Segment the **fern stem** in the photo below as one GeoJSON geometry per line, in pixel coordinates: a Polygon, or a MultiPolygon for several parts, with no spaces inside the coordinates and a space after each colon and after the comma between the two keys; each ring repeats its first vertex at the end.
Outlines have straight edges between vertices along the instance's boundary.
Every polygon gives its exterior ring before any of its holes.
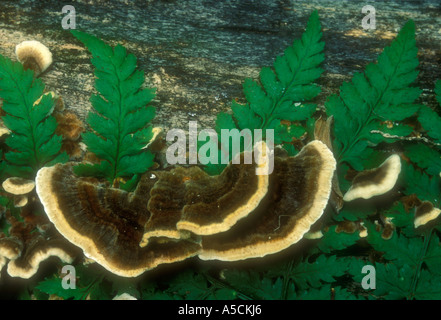
{"type": "Polygon", "coordinates": [[[433,229],[427,230],[424,236],[424,242],[422,252],[419,259],[412,281],[410,291],[410,297],[408,297],[408,299],[412,299],[414,297],[417,286],[421,271],[422,264],[426,255],[430,241],[432,232],[433,229]]]}
{"type": "Polygon", "coordinates": [[[86,288],[84,293],[81,297],[81,300],[86,300],[89,295],[90,295],[92,291],[95,286],[101,283],[104,278],[104,275],[102,275],[97,278],[94,279],[86,288]]]}
{"type": "Polygon", "coordinates": [[[116,181],[117,175],[117,170],[119,163],[119,157],[120,147],[122,143],[121,131],[121,127],[122,107],[123,109],[122,102],[122,95],[121,84],[122,80],[120,78],[120,74],[119,74],[117,66],[114,65],[112,60],[112,65],[117,76],[118,80],[118,86],[119,104],[117,127],[117,138],[118,136],[115,155],[115,159],[113,171],[111,181],[112,179],[112,186],[116,188],[118,188],[119,184],[117,180],[116,181]]]}
{"type": "Polygon", "coordinates": [[[213,277],[207,274],[205,274],[206,279],[214,286],[220,288],[226,288],[232,290],[234,290],[236,293],[237,297],[243,300],[253,300],[252,298],[239,291],[228,284],[213,277]]]}
{"type": "Polygon", "coordinates": [[[286,300],[288,295],[288,291],[290,279],[289,274],[291,273],[294,262],[295,259],[290,259],[290,260],[287,264],[287,266],[284,273],[283,279],[282,300],[286,300]]]}

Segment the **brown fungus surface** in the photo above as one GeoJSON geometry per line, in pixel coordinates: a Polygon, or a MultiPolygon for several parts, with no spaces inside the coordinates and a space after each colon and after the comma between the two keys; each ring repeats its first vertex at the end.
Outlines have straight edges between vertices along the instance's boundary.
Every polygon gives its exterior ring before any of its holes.
{"type": "Polygon", "coordinates": [[[135,191],[131,193],[117,189],[106,187],[75,176],[72,171],[72,164],[58,164],[53,167],[41,169],[37,175],[37,192],[48,216],[59,232],[71,242],[82,249],[84,254],[117,275],[131,277],[136,276],[161,264],[176,262],[197,255],[202,259],[237,260],[260,257],[280,251],[299,241],[310,228],[321,216],[327,204],[331,191],[332,179],[336,164],[331,151],[321,141],[312,141],[296,157],[275,158],[274,173],[257,175],[258,169],[268,169],[268,161],[258,161],[254,164],[230,164],[220,175],[211,177],[197,167],[177,167],[168,171],[153,171],[143,175],[135,191]]]}
{"type": "Polygon", "coordinates": [[[428,201],[424,201],[416,207],[415,212],[414,224],[415,228],[422,228],[423,226],[432,225],[434,221],[438,218],[441,213],[441,210],[435,207],[434,207],[432,203],[428,201]]]}
{"type": "MultiPolygon", "coordinates": [[[[32,278],[38,271],[42,262],[50,258],[55,257],[66,263],[71,263],[78,254],[78,249],[57,233],[40,231],[41,227],[35,218],[32,222],[28,222],[30,216],[24,217],[23,221],[18,220],[7,212],[6,217],[11,226],[8,231],[8,235],[0,234],[0,260],[1,268],[7,266],[7,273],[12,277],[19,277],[25,279],[32,278]]],[[[43,218],[39,223],[44,223],[43,218]]]]}
{"type": "Polygon", "coordinates": [[[26,245],[20,256],[10,261],[7,270],[8,274],[12,277],[18,277],[28,279],[38,272],[40,263],[51,257],[56,257],[65,263],[72,263],[76,255],[75,249],[73,248],[71,244],[62,239],[47,240],[42,236],[35,236],[26,245]]]}
{"type": "MultiPolygon", "coordinates": [[[[331,134],[331,130],[334,119],[332,115],[325,120],[322,118],[317,119],[315,124],[314,131],[314,136],[316,140],[319,140],[325,144],[329,149],[329,150],[333,151],[332,141],[331,134]]],[[[339,212],[342,208],[344,204],[343,195],[340,189],[338,179],[336,172],[335,172],[333,177],[332,184],[332,188],[330,198],[330,203],[335,211],[335,212],[339,212]]]]}
{"type": "Polygon", "coordinates": [[[19,177],[11,177],[2,182],[2,186],[5,191],[11,194],[18,195],[22,195],[30,193],[34,188],[35,186],[35,182],[31,180],[24,179],[19,177]]]}
{"type": "Polygon", "coordinates": [[[199,235],[209,235],[229,230],[236,222],[245,217],[256,208],[268,191],[268,187],[269,175],[265,174],[261,175],[256,175],[256,169],[264,167],[265,163],[260,165],[254,164],[244,164],[244,157],[242,153],[240,163],[240,165],[229,165],[220,175],[213,177],[206,175],[196,181],[190,180],[187,181],[186,204],[183,208],[182,217],[181,221],[177,225],[178,229],[182,229],[191,231],[199,235]]]}
{"type": "Polygon", "coordinates": [[[34,70],[35,76],[37,76],[46,70],[52,63],[52,54],[46,46],[40,42],[35,40],[29,41],[24,41],[16,46],[16,55],[18,60],[22,63],[25,70],[28,69],[34,70]]]}
{"type": "Polygon", "coordinates": [[[369,199],[375,196],[384,194],[392,189],[395,185],[401,170],[401,164],[400,157],[395,154],[386,159],[378,168],[363,171],[356,175],[352,182],[352,186],[346,193],[343,198],[344,201],[350,201],[361,198],[364,199],[369,199]]]}
{"type": "Polygon", "coordinates": [[[157,181],[150,190],[146,191],[150,193],[150,198],[146,207],[152,215],[145,224],[143,236],[139,246],[143,247],[146,246],[150,238],[157,237],[165,237],[175,239],[181,238],[181,233],[177,228],[177,224],[180,220],[182,215],[182,208],[185,206],[186,182],[191,179],[195,181],[206,175],[203,171],[197,167],[184,168],[179,167],[170,171],[160,172],[153,172],[152,175],[157,181]]]}
{"type": "MultiPolygon", "coordinates": [[[[268,191],[268,175],[256,175],[257,164],[244,164],[244,158],[242,153],[240,165],[229,165],[220,175],[210,176],[198,167],[183,168],[179,167],[167,172],[160,174],[160,178],[151,190],[148,208],[152,215],[145,227],[145,232],[141,246],[146,246],[149,238],[162,236],[173,238],[180,238],[191,232],[197,235],[210,235],[229,230],[236,222],[245,217],[257,207],[268,191]]],[[[262,163],[260,168],[266,165],[262,163]]]]}
{"type": "Polygon", "coordinates": [[[183,260],[196,254],[200,245],[186,240],[158,239],[158,241],[150,241],[148,246],[142,248],[138,245],[142,239],[145,224],[151,215],[147,209],[148,194],[143,184],[147,180],[142,180],[137,190],[133,193],[128,193],[122,190],[110,188],[104,188],[77,178],[73,173],[71,164],[65,165],[56,164],[56,166],[39,170],[37,177],[37,192],[48,216],[62,235],[71,242],[81,248],[86,256],[94,260],[115,274],[128,277],[134,277],[161,264],[174,262],[183,260]]]}
{"type": "Polygon", "coordinates": [[[15,259],[19,257],[23,248],[23,244],[21,240],[20,240],[16,237],[3,237],[5,238],[0,238],[0,256],[1,256],[9,260],[11,260],[15,259]]]}
{"type": "Polygon", "coordinates": [[[240,221],[228,231],[211,236],[202,236],[202,251],[198,256],[204,260],[216,260],[233,261],[264,256],[281,251],[298,242],[311,227],[321,216],[328,202],[332,185],[332,179],[336,165],[332,152],[322,142],[315,140],[304,147],[295,157],[285,158],[275,158],[274,171],[269,178],[269,191],[258,207],[254,209],[248,218],[240,221]]]}

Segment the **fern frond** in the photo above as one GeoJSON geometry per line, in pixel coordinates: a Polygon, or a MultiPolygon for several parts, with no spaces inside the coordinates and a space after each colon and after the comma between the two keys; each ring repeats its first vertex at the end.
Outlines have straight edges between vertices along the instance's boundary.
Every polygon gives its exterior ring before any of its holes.
{"type": "Polygon", "coordinates": [[[325,105],[327,114],[334,117],[334,133],[335,137],[334,148],[339,163],[346,162],[356,170],[360,171],[364,169],[361,159],[367,159],[372,153],[371,145],[376,145],[381,142],[390,142],[380,134],[371,132],[376,130],[394,135],[407,135],[411,133],[412,129],[394,121],[400,121],[413,115],[419,110],[420,106],[413,103],[421,93],[420,88],[410,86],[417,79],[418,72],[416,68],[419,63],[417,57],[417,48],[415,42],[415,26],[412,20],[406,23],[390,46],[386,47],[378,59],[378,63],[367,65],[364,73],[356,73],[353,77],[351,82],[346,82],[341,86],[339,96],[334,95],[329,98],[325,105]],[[387,122],[393,123],[387,127],[387,122]]]}
{"type": "Polygon", "coordinates": [[[295,286],[291,283],[288,284],[286,290],[284,288],[284,282],[281,276],[274,279],[265,276],[261,276],[258,272],[254,271],[231,270],[227,270],[224,273],[226,280],[231,286],[250,297],[254,299],[274,300],[291,299],[295,297],[295,286]]]}
{"type": "Polygon", "coordinates": [[[391,239],[386,240],[381,237],[381,232],[377,232],[374,225],[371,223],[366,223],[366,227],[368,228],[368,232],[367,241],[377,252],[384,252],[384,258],[395,263],[399,267],[407,265],[413,268],[417,267],[421,258],[420,256],[423,245],[421,238],[408,238],[402,235],[398,235],[395,231],[391,239]]]}
{"type": "MultiPolygon", "coordinates": [[[[430,137],[434,139],[435,142],[441,144],[441,118],[438,113],[427,106],[425,106],[419,111],[418,119],[424,129],[430,137]]],[[[435,89],[436,99],[441,107],[441,80],[437,80],[435,84],[435,89]]]]}
{"type": "Polygon", "coordinates": [[[430,175],[434,176],[438,176],[441,172],[441,158],[440,154],[437,150],[426,145],[421,143],[417,144],[413,144],[405,146],[406,156],[408,156],[412,162],[416,163],[419,167],[423,169],[430,175]]]}
{"type": "Polygon", "coordinates": [[[401,234],[409,238],[419,236],[419,233],[417,233],[414,226],[415,212],[414,210],[409,210],[409,213],[405,208],[403,202],[398,202],[393,206],[382,213],[387,219],[391,219],[395,227],[400,229],[400,234],[401,234]]]}
{"type": "Polygon", "coordinates": [[[88,116],[87,121],[94,132],[83,133],[83,140],[90,150],[103,160],[99,165],[81,165],[76,168],[76,173],[106,177],[112,184],[118,177],[129,177],[136,174],[145,172],[153,163],[153,155],[148,151],[144,149],[153,136],[152,127],[146,125],[155,117],[155,108],[146,105],[155,97],[154,89],[142,89],[144,78],[143,72],[136,69],[136,58],[133,54],[129,54],[123,46],[119,45],[113,48],[106,44],[98,38],[76,30],[72,30],[72,34],[82,42],[88,48],[92,55],[92,62],[95,67],[95,87],[99,94],[92,95],[90,100],[95,112],[90,112],[88,116]]]}
{"type": "Polygon", "coordinates": [[[413,295],[413,298],[420,300],[441,300],[441,288],[438,283],[441,283],[441,276],[438,274],[434,274],[426,270],[422,270],[417,286],[413,295]]]}
{"type": "Polygon", "coordinates": [[[424,261],[427,266],[429,271],[433,274],[435,274],[439,276],[441,276],[441,245],[440,240],[437,234],[433,233],[430,240],[425,257],[424,256],[424,261]]]}
{"type": "MultiPolygon", "coordinates": [[[[220,129],[250,129],[253,134],[253,129],[262,129],[262,138],[265,139],[266,129],[274,130],[274,144],[290,143],[294,137],[301,137],[305,132],[305,128],[294,124],[283,124],[283,120],[294,122],[305,121],[309,119],[316,110],[316,105],[308,102],[320,94],[321,88],[313,82],[318,79],[323,71],[319,66],[324,60],[322,35],[320,21],[317,11],[314,11],[309,18],[306,29],[301,38],[294,41],[292,45],[285,50],[283,56],[279,56],[274,63],[273,68],[265,67],[260,70],[260,82],[248,78],[244,81],[243,90],[247,102],[245,105],[232,101],[232,115],[228,113],[219,113],[215,126],[220,138],[220,129]]],[[[230,159],[236,156],[229,150],[230,159]]],[[[219,166],[217,172],[221,171],[224,166],[219,166]]],[[[220,143],[226,143],[219,138],[220,143]]]]}
{"type": "Polygon", "coordinates": [[[343,276],[348,267],[348,261],[344,259],[338,259],[335,255],[328,257],[322,253],[314,262],[310,263],[306,261],[299,263],[290,270],[288,276],[294,281],[298,288],[303,289],[310,287],[318,288],[322,286],[323,282],[328,283],[332,283],[336,281],[336,277],[343,276]]]}
{"type": "Polygon", "coordinates": [[[376,285],[375,295],[382,298],[391,300],[406,299],[411,299],[412,294],[411,290],[413,271],[411,267],[407,265],[399,267],[392,263],[390,264],[375,264],[376,272],[376,279],[377,287],[376,285]]]}
{"type": "Polygon", "coordinates": [[[436,205],[438,203],[441,196],[441,189],[439,181],[439,176],[431,177],[425,173],[415,168],[410,164],[403,162],[402,167],[402,172],[400,176],[400,184],[403,188],[403,193],[406,195],[416,194],[419,199],[423,201],[428,200],[436,205]]]}
{"type": "Polygon", "coordinates": [[[3,100],[3,110],[6,114],[3,118],[4,125],[12,132],[6,140],[6,144],[11,150],[4,155],[8,163],[8,174],[28,178],[33,178],[40,167],[53,165],[54,163],[68,161],[66,152],[60,153],[61,143],[62,138],[54,133],[57,126],[55,118],[51,115],[54,105],[53,97],[49,94],[44,95],[44,83],[38,78],[34,79],[34,74],[32,70],[25,70],[20,62],[14,62],[0,54],[0,96],[3,100]]]}
{"type": "MultiPolygon", "coordinates": [[[[303,102],[313,99],[320,93],[321,89],[314,81],[318,79],[323,71],[319,66],[324,60],[322,35],[318,12],[314,11],[310,17],[305,31],[300,39],[295,39],[293,45],[286,49],[283,56],[279,56],[274,63],[274,70],[267,67],[262,68],[260,75],[260,83],[250,79],[246,79],[243,86],[245,98],[249,102],[245,105],[233,103],[233,113],[240,129],[246,128],[253,129],[277,129],[288,132],[289,128],[278,129],[284,126],[280,122],[281,120],[296,121],[308,120],[315,110],[315,104],[303,104],[303,102]],[[250,118],[242,116],[251,114],[250,118]]],[[[290,142],[292,137],[280,137],[275,137],[275,143],[290,142]]]]}
{"type": "MultiPolygon", "coordinates": [[[[408,238],[395,232],[390,240],[386,240],[382,239],[380,232],[376,232],[374,224],[368,224],[368,235],[367,239],[369,243],[376,251],[383,252],[383,257],[393,263],[385,265],[377,264],[377,281],[383,277],[383,272],[387,270],[389,280],[384,282],[399,289],[400,294],[405,295],[397,298],[418,299],[426,299],[428,296],[434,298],[440,296],[441,290],[432,288],[435,280],[439,281],[440,277],[439,263],[441,262],[441,249],[438,234],[430,232],[421,237],[416,237],[408,238]],[[401,277],[396,278],[393,273],[401,274],[401,277]],[[407,279],[403,280],[404,274],[407,279]]],[[[383,291],[378,287],[380,295],[392,290],[383,291]]]]}
{"type": "Polygon", "coordinates": [[[359,232],[350,233],[340,232],[336,232],[336,225],[332,225],[334,226],[329,227],[329,230],[325,232],[323,236],[318,244],[318,248],[324,253],[328,253],[332,252],[336,250],[342,250],[347,248],[355,244],[360,238],[359,232]]]}

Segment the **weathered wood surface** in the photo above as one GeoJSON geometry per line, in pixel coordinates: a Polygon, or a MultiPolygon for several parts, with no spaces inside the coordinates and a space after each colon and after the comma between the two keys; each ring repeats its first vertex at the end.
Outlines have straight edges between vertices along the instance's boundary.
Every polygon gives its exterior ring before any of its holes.
{"type": "Polygon", "coordinates": [[[420,70],[418,85],[425,90],[420,101],[435,107],[433,89],[435,79],[441,78],[441,6],[437,0],[371,2],[321,0],[309,1],[270,0],[222,1],[213,0],[173,1],[110,1],[84,0],[72,2],[46,0],[25,1],[1,0],[0,5],[0,53],[14,59],[14,46],[24,40],[36,39],[47,45],[53,52],[54,64],[42,77],[48,89],[56,91],[63,96],[67,107],[84,119],[90,109],[89,97],[93,91],[93,71],[88,51],[67,31],[62,29],[62,7],[67,3],[75,6],[77,17],[77,28],[95,35],[112,44],[121,43],[137,56],[139,66],[146,74],[146,86],[157,87],[157,96],[153,103],[157,110],[157,115],[153,122],[166,128],[188,128],[188,121],[197,120],[202,128],[214,127],[216,113],[229,110],[232,98],[243,99],[242,82],[247,77],[257,78],[260,67],[271,66],[275,58],[301,34],[311,11],[317,9],[321,18],[326,46],[326,60],[323,66],[325,70],[319,82],[323,91],[315,101],[321,106],[329,95],[338,91],[343,81],[348,80],[354,72],[361,71],[368,62],[375,61],[382,49],[389,44],[401,26],[409,19],[413,19],[417,27],[417,44],[419,48],[420,70]],[[364,31],[360,24],[365,15],[360,11],[365,4],[372,4],[376,10],[376,30],[364,31]]]}

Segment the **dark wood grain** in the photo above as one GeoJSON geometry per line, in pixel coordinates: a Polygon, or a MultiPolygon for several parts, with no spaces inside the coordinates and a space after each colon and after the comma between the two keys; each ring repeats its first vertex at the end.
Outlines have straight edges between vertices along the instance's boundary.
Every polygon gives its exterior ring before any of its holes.
{"type": "Polygon", "coordinates": [[[375,61],[382,49],[391,42],[399,29],[409,18],[414,19],[417,27],[417,44],[419,48],[420,70],[418,84],[424,91],[420,101],[432,106],[436,105],[433,91],[435,79],[441,78],[441,6],[437,0],[368,2],[376,8],[377,30],[364,31],[360,25],[364,14],[360,11],[366,3],[362,1],[290,1],[286,0],[236,1],[197,0],[191,1],[122,1],[19,1],[1,0],[0,5],[0,53],[13,58],[15,45],[24,40],[36,39],[47,45],[54,53],[54,64],[42,77],[48,89],[56,91],[64,97],[67,108],[79,115],[84,120],[90,107],[89,97],[93,91],[93,71],[87,50],[61,26],[62,8],[65,4],[74,4],[77,16],[77,28],[95,35],[112,44],[121,43],[137,56],[139,66],[146,74],[145,86],[157,87],[157,96],[153,104],[158,109],[154,124],[167,128],[188,128],[188,120],[198,120],[201,127],[214,127],[214,121],[217,113],[229,110],[232,99],[243,100],[242,83],[246,77],[257,78],[260,67],[271,66],[275,58],[301,34],[311,11],[317,9],[321,18],[326,46],[325,72],[319,81],[323,89],[316,101],[321,107],[329,95],[338,91],[343,81],[348,80],[354,72],[361,71],[368,62],[375,61]]]}

